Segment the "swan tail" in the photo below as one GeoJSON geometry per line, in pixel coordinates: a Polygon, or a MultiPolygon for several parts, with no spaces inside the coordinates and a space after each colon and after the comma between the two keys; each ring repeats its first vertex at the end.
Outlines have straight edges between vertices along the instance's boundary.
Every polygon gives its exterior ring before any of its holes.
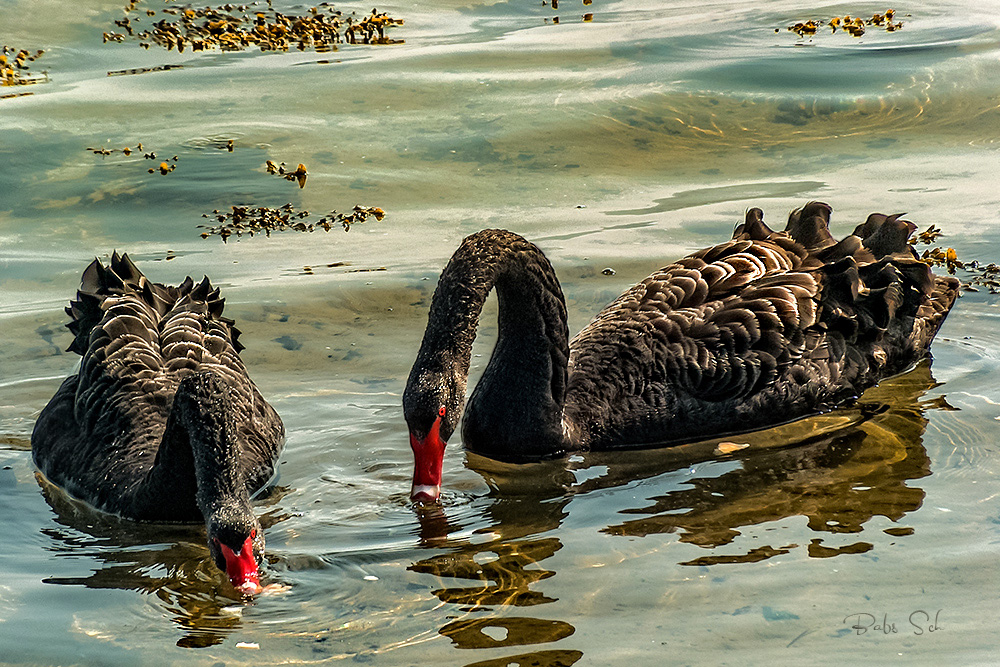
{"type": "Polygon", "coordinates": [[[771,228],[766,225],[763,220],[763,211],[759,208],[754,207],[747,210],[744,223],[736,227],[733,236],[733,240],[747,240],[762,241],[770,239],[774,232],[771,228]]]}
{"type": "Polygon", "coordinates": [[[774,232],[764,224],[761,209],[750,209],[729,242],[687,257],[644,282],[637,311],[664,313],[651,324],[672,352],[663,355],[677,386],[698,399],[714,401],[754,395],[794,366],[819,365],[835,385],[844,373],[861,389],[887,374],[899,372],[924,355],[955,299],[959,283],[956,279],[935,277],[928,265],[919,260],[908,240],[917,227],[898,215],[873,214],[851,234],[837,241],[828,229],[832,207],[820,202],[811,202],[791,213],[785,231],[774,232]],[[674,309],[696,308],[699,316],[689,321],[674,309]]]}
{"type": "Polygon", "coordinates": [[[134,299],[141,303],[149,321],[146,326],[154,325],[184,301],[204,301],[203,309],[210,318],[219,322],[228,329],[233,347],[238,352],[245,348],[238,340],[241,333],[232,320],[222,316],[225,301],[219,295],[219,288],[213,288],[207,277],[196,286],[189,276],[178,286],[168,286],[148,280],[127,254],[115,252],[106,266],[96,257],[83,273],[76,297],[65,310],[71,319],[67,325],[74,338],[67,350],[84,356],[90,346],[92,332],[104,321],[112,304],[108,300],[134,299]]]}
{"type": "MultiPolygon", "coordinates": [[[[810,255],[820,263],[818,275],[822,276],[821,306],[826,326],[848,344],[867,344],[872,348],[876,365],[882,366],[882,350],[892,350],[897,362],[887,359],[884,372],[898,371],[926,353],[934,336],[954,303],[960,284],[957,279],[934,276],[929,265],[920,260],[909,240],[917,228],[915,224],[902,218],[902,214],[889,215],[874,212],[848,236],[837,243],[818,243],[810,255]]],[[[811,204],[792,214],[801,221],[811,204]]]]}
{"type": "Polygon", "coordinates": [[[837,244],[829,229],[829,225],[832,208],[827,204],[820,202],[810,202],[801,208],[793,211],[790,215],[784,232],[812,253],[837,244]]]}

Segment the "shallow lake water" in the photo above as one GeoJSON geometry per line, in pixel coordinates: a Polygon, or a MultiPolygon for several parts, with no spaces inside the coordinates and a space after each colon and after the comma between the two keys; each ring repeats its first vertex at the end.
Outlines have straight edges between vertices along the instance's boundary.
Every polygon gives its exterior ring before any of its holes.
{"type": "MultiPolygon", "coordinates": [[[[0,90],[0,664],[252,664],[503,665],[820,664],[863,659],[879,664],[988,664],[996,661],[1000,476],[1000,300],[985,289],[964,294],[933,344],[934,359],[866,393],[854,407],[746,437],[755,446],[742,457],[713,457],[711,447],[584,455],[538,464],[509,466],[463,452],[457,435],[447,450],[441,507],[417,509],[408,500],[412,462],[400,402],[438,273],[465,234],[500,226],[525,235],[546,251],[562,281],[574,333],[627,286],[686,253],[727,239],[748,206],[761,206],[773,227],[793,208],[815,198],[834,206],[834,235],[848,234],[870,211],[904,212],[922,229],[937,224],[961,259],[1000,262],[1000,18],[980,3],[919,1],[895,7],[902,30],[869,29],[860,39],[826,29],[802,39],[784,28],[799,21],[882,12],[871,3],[609,1],[459,0],[378,4],[378,10],[406,22],[387,31],[399,44],[342,44],[334,51],[173,51],[102,39],[126,13],[124,0],[0,0],[0,44],[45,53],[30,65],[43,82],[0,90]],[[255,500],[268,538],[265,580],[284,589],[244,603],[214,567],[198,527],[139,525],[93,511],[39,480],[29,457],[32,424],[61,381],[76,368],[63,311],[90,259],[127,251],[148,277],[165,284],[210,274],[242,332],[250,375],[285,420],[287,440],[276,485],[255,500]],[[212,210],[289,204],[314,214],[377,205],[387,216],[342,230],[201,239],[212,210]],[[266,172],[265,161],[309,168],[305,187],[266,172]]],[[[495,337],[495,303],[484,314],[472,370],[481,373],[495,337]]],[[[143,0],[126,15],[145,17],[182,3],[143,0]]],[[[304,16],[311,6],[273,0],[274,10],[304,16]]],[[[344,3],[336,8],[365,16],[372,6],[344,3]]]]}

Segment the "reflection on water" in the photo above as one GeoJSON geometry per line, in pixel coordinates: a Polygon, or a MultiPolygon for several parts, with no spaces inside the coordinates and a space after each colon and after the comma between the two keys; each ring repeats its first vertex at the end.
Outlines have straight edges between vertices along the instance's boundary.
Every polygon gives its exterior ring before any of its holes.
{"type": "MultiPolygon", "coordinates": [[[[565,621],[545,619],[522,615],[497,617],[491,614],[494,608],[512,607],[519,608],[548,604],[557,601],[530,586],[556,575],[553,571],[535,566],[555,553],[563,546],[556,537],[534,539],[496,540],[486,544],[465,544],[453,552],[418,561],[408,568],[413,571],[442,577],[484,582],[477,586],[446,587],[432,591],[442,602],[455,605],[466,616],[446,623],[438,632],[448,637],[458,649],[494,649],[556,642],[574,634],[575,628],[565,621]]],[[[474,665],[571,665],[583,655],[578,650],[547,650],[476,663],[474,665]]]]}
{"type": "MultiPolygon", "coordinates": [[[[840,547],[825,544],[824,534],[861,536],[872,517],[883,516],[896,523],[921,507],[925,491],[907,484],[931,474],[931,464],[922,442],[927,409],[949,409],[946,400],[921,401],[927,391],[937,386],[927,361],[865,393],[854,407],[734,439],[748,444],[739,457],[717,457],[717,440],[686,447],[683,459],[670,450],[591,454],[562,461],[510,467],[473,456],[468,459],[490,485],[492,503],[485,510],[489,526],[478,529],[470,540],[447,537],[458,530],[441,508],[418,508],[421,545],[448,546],[449,552],[414,562],[408,569],[457,583],[432,590],[432,594],[461,614],[438,629],[459,648],[496,648],[556,642],[571,636],[575,629],[567,622],[509,613],[558,601],[544,591],[544,582],[556,576],[551,559],[564,546],[557,536],[542,536],[559,528],[575,499],[656,478],[658,487],[673,489],[636,502],[631,495],[605,498],[621,504],[616,513],[629,518],[599,529],[602,534],[635,538],[678,532],[680,541],[704,548],[709,554],[677,563],[698,566],[758,562],[801,548],[798,544],[736,544],[745,528],[804,516],[809,530],[818,534],[805,548],[809,557],[821,558],[869,552],[874,544],[862,539],[840,547]],[[699,457],[704,461],[700,473],[690,460],[699,457]],[[737,545],[736,552],[721,549],[737,545]]],[[[482,664],[573,664],[580,656],[556,651],[547,663],[535,653],[482,664]]],[[[883,531],[894,536],[912,535],[913,527],[897,526],[883,531]]]]}
{"type": "Polygon", "coordinates": [[[556,537],[478,545],[469,545],[454,553],[438,556],[418,562],[409,568],[414,571],[475,581],[489,582],[476,587],[448,588],[431,591],[444,602],[461,605],[460,611],[476,612],[480,606],[533,606],[556,601],[542,593],[530,589],[531,585],[555,575],[552,571],[527,567],[552,556],[562,546],[556,537]]]}
{"type": "MultiPolygon", "coordinates": [[[[205,545],[204,527],[199,525],[137,523],[98,511],[72,498],[39,474],[35,473],[44,497],[55,513],[56,527],[44,527],[41,532],[52,541],[48,549],[56,555],[89,556],[101,565],[88,575],[80,577],[48,576],[42,583],[62,585],[77,585],[95,589],[121,589],[150,594],[159,599],[164,611],[185,633],[176,643],[182,647],[204,647],[222,643],[229,634],[241,627],[241,597],[215,565],[205,545]]],[[[278,509],[261,514],[260,521],[265,530],[286,518],[278,509]]],[[[277,503],[286,490],[276,486],[268,491],[265,498],[255,501],[266,506],[277,503]]]]}
{"type": "MultiPolygon", "coordinates": [[[[538,566],[563,548],[557,537],[522,537],[555,529],[565,515],[560,502],[554,514],[548,504],[496,497],[487,510],[491,528],[477,529],[476,535],[495,536],[486,542],[459,539],[450,552],[421,560],[409,566],[410,571],[433,575],[444,580],[453,579],[482,583],[472,586],[448,586],[430,591],[443,602],[455,606],[464,616],[446,623],[439,631],[461,649],[502,648],[555,642],[572,635],[576,628],[564,621],[543,619],[523,615],[498,617],[490,613],[496,608],[523,608],[549,604],[557,600],[532,587],[556,575],[554,571],[538,566]]],[[[474,664],[479,665],[571,665],[583,655],[580,651],[542,651],[474,664]]],[[[423,545],[430,546],[449,542],[446,531],[433,536],[435,530],[448,531],[454,528],[446,519],[444,511],[439,508],[418,509],[423,545]]]]}
{"type": "Polygon", "coordinates": [[[570,624],[560,621],[546,620],[523,617],[512,617],[508,618],[465,619],[449,623],[440,629],[441,634],[450,638],[457,648],[472,649],[497,648],[558,641],[573,634],[575,630],[570,624]]]}
{"type": "MultiPolygon", "coordinates": [[[[640,536],[681,531],[680,540],[710,549],[730,544],[740,533],[740,528],[795,516],[806,516],[809,529],[819,533],[861,533],[866,522],[879,515],[896,522],[922,505],[924,490],[908,486],[906,482],[930,475],[930,461],[920,439],[927,423],[920,397],[935,385],[927,361],[909,373],[887,382],[864,395],[859,405],[874,416],[852,428],[793,448],[759,453],[745,458],[740,467],[712,477],[693,477],[683,488],[666,495],[649,498],[651,505],[620,510],[625,515],[643,515],[606,529],[610,534],[640,536]]],[[[793,546],[758,546],[741,555],[710,555],[680,564],[693,565],[755,561],[788,552],[793,546]]],[[[865,553],[873,545],[863,541],[837,548],[825,547],[821,538],[812,539],[807,551],[810,557],[828,557],[846,553],[865,553]]],[[[939,399],[933,407],[942,407],[939,399]]]]}
{"type": "Polygon", "coordinates": [[[536,652],[515,655],[507,657],[470,663],[465,667],[568,667],[578,661],[584,654],[579,650],[545,650],[536,652]]]}

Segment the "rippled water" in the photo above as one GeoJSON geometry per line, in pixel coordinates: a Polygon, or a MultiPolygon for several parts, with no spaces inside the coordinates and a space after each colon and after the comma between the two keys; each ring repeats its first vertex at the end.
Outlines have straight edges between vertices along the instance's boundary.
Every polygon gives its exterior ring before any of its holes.
{"type": "MultiPolygon", "coordinates": [[[[509,227],[540,244],[562,279],[574,332],[626,286],[686,252],[725,239],[748,205],[762,206],[772,223],[805,200],[821,198],[835,207],[835,233],[844,235],[871,210],[904,211],[922,228],[936,223],[962,258],[998,261],[1000,145],[1000,32],[994,11],[971,1],[897,5],[902,31],[798,38],[783,28],[797,21],[884,10],[874,4],[575,2],[437,0],[377,6],[407,23],[391,31],[402,45],[342,45],[335,53],[179,52],[100,41],[124,10],[122,0],[0,0],[0,43],[46,52],[32,67],[48,72],[48,82],[0,91],[0,545],[0,662],[43,664],[237,664],[320,663],[534,665],[818,663],[847,658],[914,663],[989,663],[993,658],[1000,514],[996,436],[1000,417],[998,302],[984,291],[964,295],[934,344],[934,360],[869,392],[851,408],[746,438],[756,446],[746,457],[716,457],[711,443],[674,450],[585,455],[543,464],[507,466],[448,447],[442,508],[418,511],[407,503],[411,463],[399,398],[420,338],[436,276],[462,236],[487,226],[509,227]],[[157,282],[211,274],[243,332],[251,375],[284,418],[289,435],[277,485],[256,501],[267,531],[268,580],[288,589],[244,605],[213,567],[198,528],[138,525],[96,513],[36,479],[28,447],[33,420],[75,364],[62,311],[91,257],[124,250],[157,282]],[[288,202],[311,212],[379,205],[388,216],[342,231],[235,239],[199,238],[202,214],[236,205],[278,206],[288,202]],[[304,189],[264,171],[267,159],[310,169],[304,189]],[[141,143],[159,158],[89,152],[141,143]],[[117,77],[107,71],[165,65],[183,68],[117,77]],[[146,170],[177,155],[175,170],[163,176],[146,170]]],[[[495,336],[495,306],[489,306],[477,345],[474,372],[480,372],[495,336]]],[[[275,0],[275,7],[293,15],[309,8],[275,0]]],[[[370,5],[342,4],[343,11],[370,12],[370,5]]]]}

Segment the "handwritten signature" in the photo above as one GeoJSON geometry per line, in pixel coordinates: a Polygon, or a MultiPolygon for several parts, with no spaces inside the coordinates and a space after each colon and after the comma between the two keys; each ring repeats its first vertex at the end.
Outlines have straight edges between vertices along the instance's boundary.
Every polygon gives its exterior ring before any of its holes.
{"type": "Polygon", "coordinates": [[[932,614],[922,609],[911,612],[907,619],[908,625],[899,624],[894,620],[890,621],[888,614],[884,613],[882,619],[878,619],[875,615],[864,612],[849,614],[843,621],[857,635],[863,635],[869,633],[887,635],[908,631],[917,636],[927,635],[942,630],[941,619],[942,610],[938,610],[932,614]]]}

